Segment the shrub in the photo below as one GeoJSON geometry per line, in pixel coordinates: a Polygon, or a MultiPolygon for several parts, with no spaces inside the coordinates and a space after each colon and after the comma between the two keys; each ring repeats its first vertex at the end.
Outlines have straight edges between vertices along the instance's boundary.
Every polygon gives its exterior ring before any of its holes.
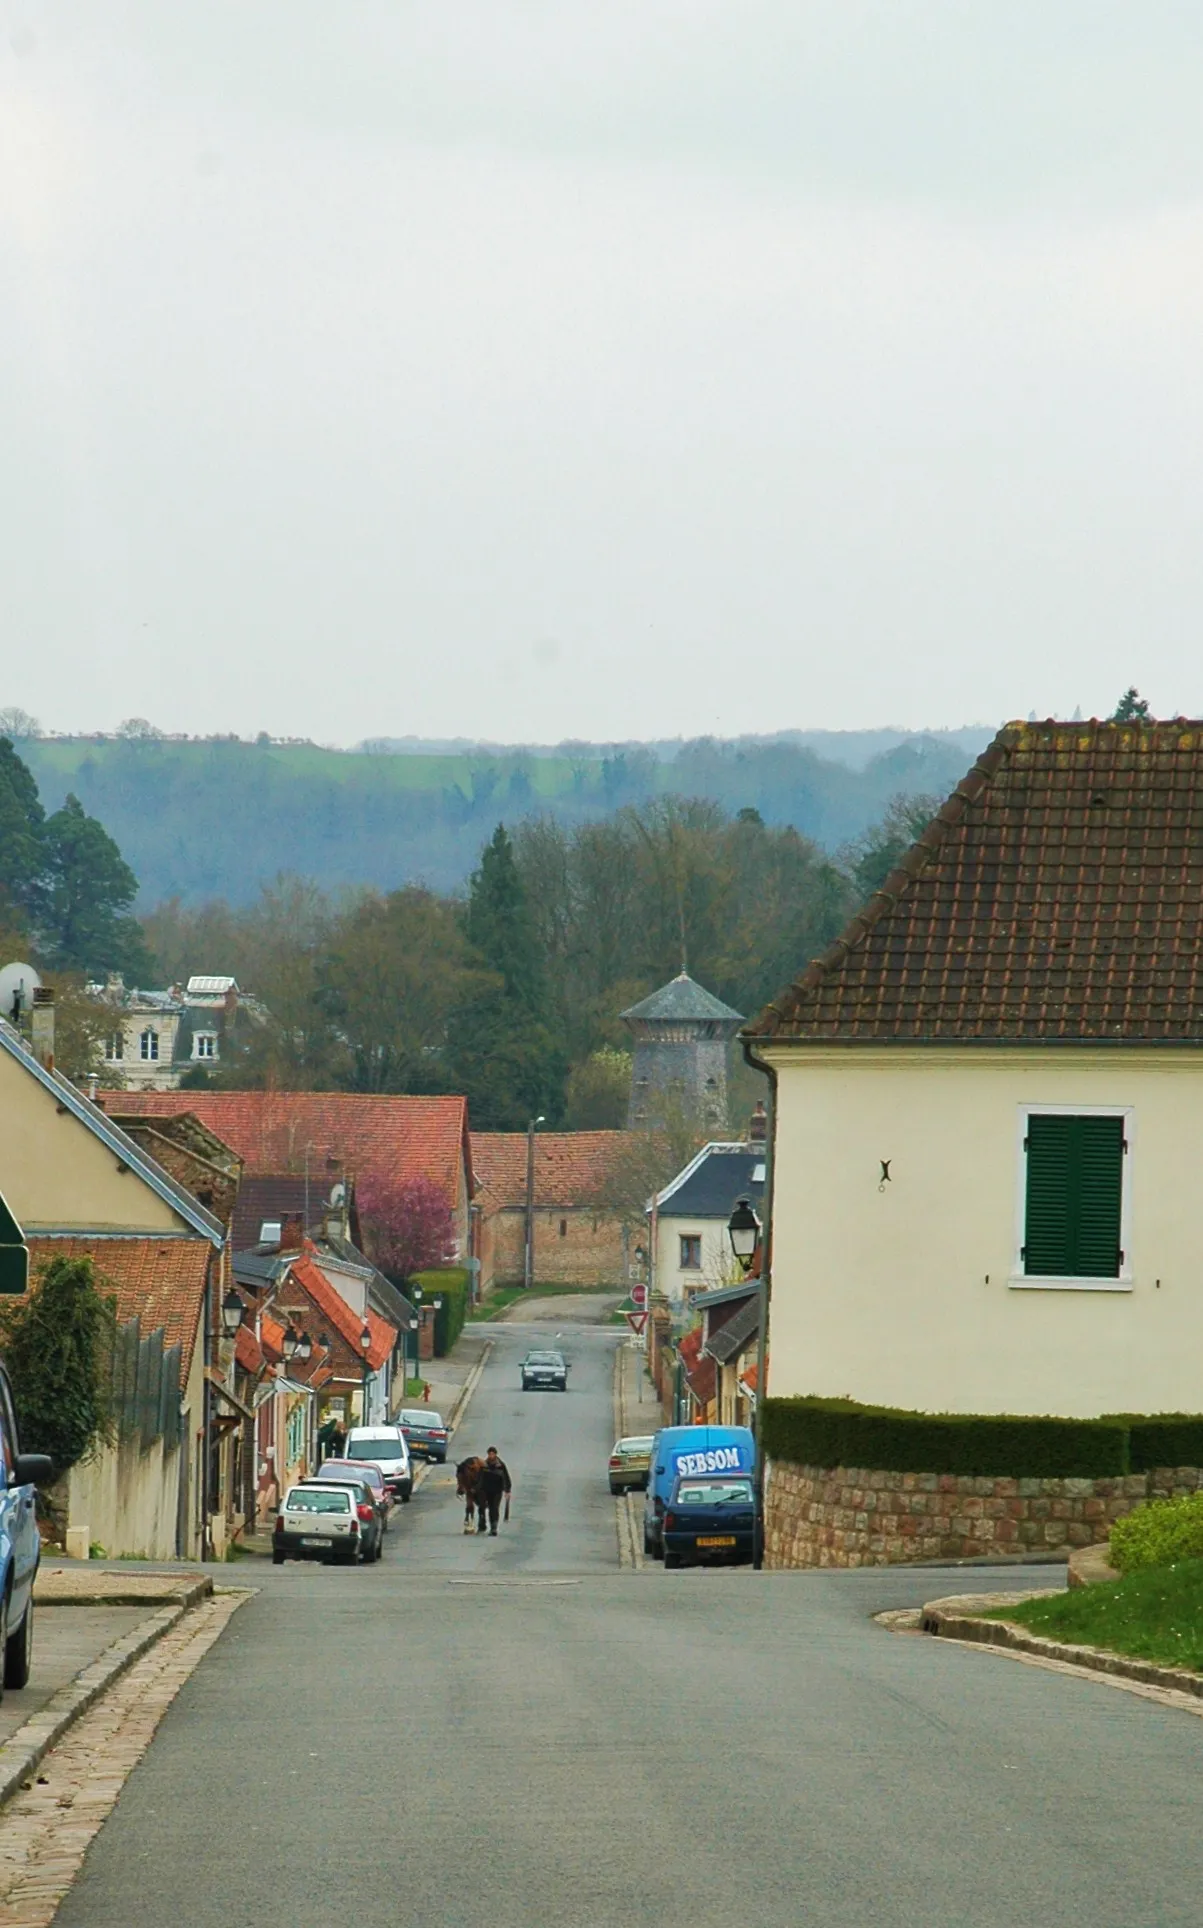
{"type": "Polygon", "coordinates": [[[767,1399],[764,1414],[764,1450],[774,1458],[823,1467],[843,1466],[963,1475],[1054,1478],[1118,1476],[1128,1470],[1128,1429],[1123,1421],[1034,1417],[932,1414],[858,1405],[850,1400],[811,1398],[767,1399]]]}
{"type": "Polygon", "coordinates": [[[1203,1466],[1203,1418],[1197,1415],[1160,1414],[1147,1417],[1131,1417],[1129,1421],[1131,1471],[1141,1472],[1164,1468],[1203,1466]]]}
{"type": "Polygon", "coordinates": [[[442,1296],[442,1306],[435,1316],[434,1329],[434,1351],[437,1356],[446,1356],[461,1333],[467,1315],[469,1295],[469,1272],[463,1268],[447,1268],[416,1273],[410,1283],[421,1287],[427,1300],[436,1295],[442,1296]]]}
{"type": "Polygon", "coordinates": [[[91,1258],[55,1258],[40,1274],[28,1296],[4,1311],[0,1332],[11,1379],[22,1448],[50,1455],[56,1479],[112,1436],[111,1381],[115,1321],[113,1303],[96,1288],[91,1258]]]}
{"type": "Polygon", "coordinates": [[[1183,1498],[1156,1501],[1140,1506],[1112,1526],[1110,1534],[1111,1563],[1122,1573],[1169,1566],[1183,1560],[1203,1559],[1203,1491],[1183,1498]]]}

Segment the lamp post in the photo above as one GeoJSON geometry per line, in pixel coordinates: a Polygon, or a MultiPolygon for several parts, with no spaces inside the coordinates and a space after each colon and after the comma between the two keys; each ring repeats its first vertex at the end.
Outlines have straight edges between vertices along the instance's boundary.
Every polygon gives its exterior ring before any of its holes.
{"type": "Polygon", "coordinates": [[[285,1366],[290,1365],[298,1350],[300,1341],[299,1335],[290,1322],[285,1330],[281,1345],[285,1366]]]}
{"type": "Polygon", "coordinates": [[[230,1340],[235,1340],[243,1320],[245,1309],[243,1300],[232,1286],[221,1301],[221,1316],[223,1336],[230,1340]]]}
{"type": "Polygon", "coordinates": [[[761,1224],[747,1197],[739,1197],[728,1222],[728,1232],[732,1250],[745,1275],[749,1272],[754,1259],[761,1231],[761,1224]]]}
{"type": "Polygon", "coordinates": [[[369,1366],[368,1356],[373,1339],[366,1318],[360,1334],[360,1344],[363,1357],[363,1415],[362,1422],[365,1426],[369,1423],[368,1408],[369,1366]]]}
{"type": "Polygon", "coordinates": [[[529,1290],[533,1284],[534,1274],[534,1169],[535,1133],[538,1127],[545,1122],[545,1116],[539,1115],[529,1121],[527,1137],[526,1209],[524,1268],[524,1288],[529,1290]]]}
{"type": "Polygon", "coordinates": [[[753,1564],[757,1570],[763,1566],[763,1548],[765,1485],[763,1431],[763,1409],[767,1377],[768,1255],[763,1242],[763,1228],[747,1198],[739,1198],[728,1222],[728,1231],[733,1251],[745,1274],[749,1272],[759,1247],[760,1261],[758,1280],[758,1350],[756,1398],[754,1411],[756,1508],[755,1515],[753,1564]]]}

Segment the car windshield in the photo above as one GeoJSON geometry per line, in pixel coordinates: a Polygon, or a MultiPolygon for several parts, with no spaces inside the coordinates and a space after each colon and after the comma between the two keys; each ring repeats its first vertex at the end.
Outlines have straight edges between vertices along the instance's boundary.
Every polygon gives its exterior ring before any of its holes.
{"type": "Polygon", "coordinates": [[[752,1487],[750,1479],[732,1479],[728,1480],[693,1480],[680,1484],[674,1503],[679,1506],[709,1506],[738,1503],[747,1505],[752,1503],[752,1487]]]}
{"type": "Polygon", "coordinates": [[[401,1448],[398,1436],[391,1435],[385,1438],[377,1438],[351,1439],[347,1442],[346,1455],[349,1459],[366,1460],[393,1459],[401,1456],[401,1448]]]}
{"type": "Polygon", "coordinates": [[[562,1355],[554,1352],[531,1352],[525,1362],[529,1366],[549,1366],[560,1367],[563,1363],[562,1355]]]}
{"type": "Polygon", "coordinates": [[[417,1429],[424,1428],[443,1429],[443,1420],[439,1413],[426,1409],[419,1411],[402,1411],[400,1417],[403,1425],[407,1425],[417,1429]]]}
{"type": "Polygon", "coordinates": [[[292,1489],[288,1495],[285,1505],[286,1511],[320,1514],[344,1513],[350,1511],[351,1501],[349,1491],[332,1488],[328,1492],[316,1487],[292,1489]]]}

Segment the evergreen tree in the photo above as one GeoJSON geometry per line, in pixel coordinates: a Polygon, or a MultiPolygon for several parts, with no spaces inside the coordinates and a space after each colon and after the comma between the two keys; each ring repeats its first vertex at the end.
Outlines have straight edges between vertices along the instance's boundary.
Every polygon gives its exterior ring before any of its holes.
{"type": "Polygon", "coordinates": [[[545,979],[538,939],[505,825],[499,825],[472,877],[464,927],[470,944],[487,976],[451,1013],[448,1025],[447,1058],[452,1087],[467,1094],[472,1121],[481,1129],[519,1130],[540,1113],[552,1124],[562,1117],[567,1062],[548,1017],[545,979]]]}
{"type": "Polygon", "coordinates": [[[88,816],[77,798],[69,794],[62,808],[45,822],[46,866],[42,921],[45,933],[43,947],[57,967],[87,972],[122,971],[130,978],[144,980],[150,967],[140,927],[128,911],[137,893],[137,881],[113,840],[96,819],[88,816]]]}
{"type": "Polygon", "coordinates": [[[44,837],[45,817],[33,775],[15,751],[10,738],[0,736],[0,889],[9,907],[28,916],[36,913],[40,901],[45,855],[44,837]]]}
{"type": "Polygon", "coordinates": [[[1117,722],[1140,722],[1151,720],[1151,712],[1147,700],[1141,697],[1135,686],[1130,686],[1122,696],[1111,719],[1117,722]]]}
{"type": "Polygon", "coordinates": [[[112,1299],[104,1295],[90,1259],[58,1257],[47,1266],[27,1296],[4,1310],[0,1323],[22,1442],[28,1451],[49,1453],[57,1478],[111,1435],[110,1388],[115,1319],[112,1299]]]}

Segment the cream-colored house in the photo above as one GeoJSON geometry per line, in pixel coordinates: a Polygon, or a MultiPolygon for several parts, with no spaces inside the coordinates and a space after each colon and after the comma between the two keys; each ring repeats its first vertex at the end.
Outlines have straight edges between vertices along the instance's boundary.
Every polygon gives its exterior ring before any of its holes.
{"type": "MultiPolygon", "coordinates": [[[[0,1189],[26,1236],[34,1269],[58,1256],[88,1256],[116,1299],[130,1355],[123,1385],[119,1436],[97,1458],[69,1475],[68,1551],[86,1555],[90,1545],[157,1558],[200,1555],[204,1500],[203,1445],[207,1431],[205,1306],[219,1298],[225,1232],[219,1220],[70,1082],[38,1060],[14,1027],[0,1021],[0,1189]]],[[[210,1377],[210,1404],[221,1396],[210,1377]]]]}
{"type": "Polygon", "coordinates": [[[1203,723],[1008,725],[1004,728],[886,883],[836,942],[744,1034],[775,1080],[769,1395],[827,1395],[920,1410],[1075,1416],[1203,1410],[1203,1239],[1197,1166],[1203,1130],[1203,723]]]}
{"type": "Polygon", "coordinates": [[[727,1224],[738,1198],[746,1196],[759,1213],[765,1177],[765,1146],[761,1143],[716,1141],[703,1146],[685,1168],[653,1200],[648,1210],[652,1259],[652,1287],[677,1307],[683,1307],[694,1294],[710,1292],[739,1283],[744,1275],[732,1251],[727,1224]]]}

